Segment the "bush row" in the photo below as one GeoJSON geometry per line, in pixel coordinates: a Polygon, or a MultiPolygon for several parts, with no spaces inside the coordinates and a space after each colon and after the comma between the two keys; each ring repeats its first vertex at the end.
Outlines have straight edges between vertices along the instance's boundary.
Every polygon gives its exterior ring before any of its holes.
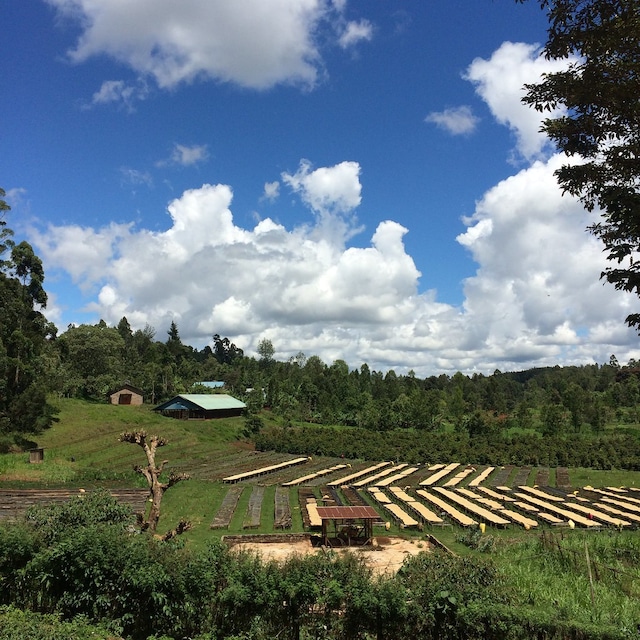
{"type": "Polygon", "coordinates": [[[402,429],[380,432],[351,428],[336,428],[314,425],[310,426],[265,426],[253,438],[257,449],[299,454],[342,456],[352,459],[381,460],[400,460],[411,464],[430,462],[460,461],[473,464],[535,466],[569,466],[608,469],[612,468],[634,470],[640,469],[640,441],[633,435],[553,437],[542,437],[535,434],[499,435],[494,437],[470,436],[465,433],[435,433],[402,429]]]}

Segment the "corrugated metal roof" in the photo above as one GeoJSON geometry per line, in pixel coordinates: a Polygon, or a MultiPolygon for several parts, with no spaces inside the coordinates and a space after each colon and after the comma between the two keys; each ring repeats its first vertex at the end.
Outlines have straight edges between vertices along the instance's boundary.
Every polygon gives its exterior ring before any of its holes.
{"type": "Polygon", "coordinates": [[[112,395],[126,389],[131,391],[140,395],[144,395],[144,391],[138,387],[136,387],[128,383],[125,383],[121,385],[108,392],[108,395],[112,395]]]}
{"type": "Polygon", "coordinates": [[[318,506],[317,509],[318,514],[321,519],[379,519],[379,515],[373,507],[367,506],[318,506]]]}
{"type": "Polygon", "coordinates": [[[246,408],[246,404],[235,398],[226,394],[180,394],[168,402],[158,406],[156,409],[166,410],[177,409],[185,409],[192,408],[193,405],[204,410],[217,410],[240,409],[246,408]]]}

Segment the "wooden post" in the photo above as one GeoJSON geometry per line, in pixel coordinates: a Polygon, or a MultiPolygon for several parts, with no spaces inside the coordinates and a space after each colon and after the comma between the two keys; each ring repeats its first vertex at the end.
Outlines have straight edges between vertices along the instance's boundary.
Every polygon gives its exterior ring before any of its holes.
{"type": "Polygon", "coordinates": [[[594,590],[593,579],[590,560],[587,543],[585,538],[585,553],[588,571],[590,586],[590,591],[592,606],[592,614],[595,607],[595,599],[594,590]]]}

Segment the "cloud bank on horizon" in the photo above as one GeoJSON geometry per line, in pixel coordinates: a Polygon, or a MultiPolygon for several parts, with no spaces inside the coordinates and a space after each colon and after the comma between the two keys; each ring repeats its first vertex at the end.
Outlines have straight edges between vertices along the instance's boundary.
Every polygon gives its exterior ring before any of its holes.
{"type": "MultiPolygon", "coordinates": [[[[561,194],[552,172],[566,159],[552,153],[539,130],[540,114],[521,104],[522,86],[551,69],[534,45],[506,42],[487,59],[472,60],[464,75],[495,119],[514,134],[513,160],[520,170],[483,193],[457,240],[471,255],[478,268],[463,282],[464,302],[460,307],[438,302],[438,291],[429,287],[430,273],[420,273],[403,240],[412,231],[394,220],[393,210],[372,229],[358,222],[358,207],[367,196],[359,178],[366,169],[357,158],[347,158],[330,166],[314,166],[312,158],[301,158],[296,170],[264,184],[264,199],[276,205],[284,195],[298,199],[308,210],[308,221],[286,227],[275,216],[259,218],[253,228],[241,228],[233,216],[233,184],[203,184],[188,190],[167,205],[171,223],[163,230],[140,228],[132,222],[98,227],[54,224],[34,228],[30,235],[48,270],[66,272],[90,300],[87,309],[114,325],[125,315],[135,329],[148,324],[163,332],[174,319],[185,342],[202,347],[216,333],[227,335],[250,354],[263,337],[272,340],[278,358],[285,359],[301,351],[329,362],[339,358],[356,367],[365,362],[377,369],[413,370],[420,376],[458,371],[487,373],[559,364],[607,362],[612,352],[638,358],[637,337],[623,322],[638,300],[602,284],[599,277],[606,263],[599,243],[584,230],[594,220],[575,199],[561,194]]],[[[274,3],[251,1],[252,11],[239,11],[234,2],[176,3],[139,0],[134,5],[93,0],[47,0],[60,11],[82,21],[82,34],[68,56],[77,63],[105,53],[140,73],[136,87],[108,79],[94,95],[94,104],[144,98],[151,78],[161,90],[204,78],[262,91],[283,83],[313,90],[325,72],[318,35],[321,27],[332,32],[336,47],[343,49],[376,37],[371,23],[346,19],[346,0],[279,0],[274,3]]],[[[454,135],[472,135],[479,120],[469,106],[443,108],[426,116],[424,126],[436,126],[454,135]]],[[[169,161],[183,166],[197,163],[209,153],[205,146],[175,144],[169,161]]],[[[54,322],[58,313],[54,302],[49,316],[54,322]]]]}

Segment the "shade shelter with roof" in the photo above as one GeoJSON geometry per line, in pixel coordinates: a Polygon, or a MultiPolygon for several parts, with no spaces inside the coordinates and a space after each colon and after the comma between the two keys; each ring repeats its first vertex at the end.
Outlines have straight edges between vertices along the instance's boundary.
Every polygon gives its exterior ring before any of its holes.
{"type": "Polygon", "coordinates": [[[238,416],[242,415],[246,408],[245,403],[227,394],[180,394],[154,408],[157,411],[168,417],[180,419],[211,419],[238,416]]]}
{"type": "Polygon", "coordinates": [[[363,545],[372,544],[373,536],[373,523],[380,520],[380,516],[374,508],[369,506],[317,506],[317,513],[321,521],[322,531],[322,543],[330,547],[336,544],[342,546],[363,545]]]}

